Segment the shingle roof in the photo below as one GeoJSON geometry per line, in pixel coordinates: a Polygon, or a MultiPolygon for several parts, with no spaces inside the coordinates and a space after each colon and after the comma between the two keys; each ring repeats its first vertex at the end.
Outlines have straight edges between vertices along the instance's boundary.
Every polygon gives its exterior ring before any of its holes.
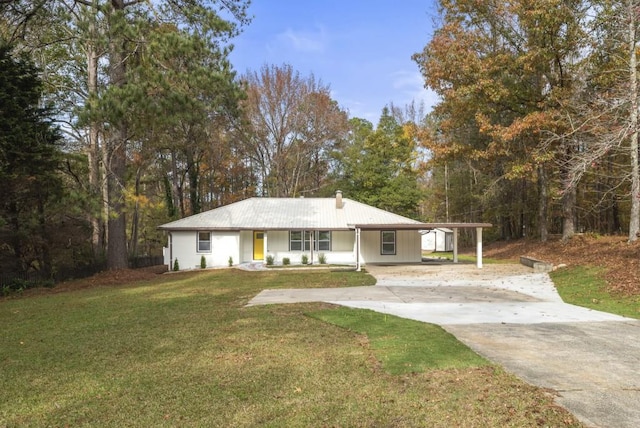
{"type": "Polygon", "coordinates": [[[342,199],[344,207],[336,208],[336,198],[266,198],[254,197],[159,226],[159,228],[167,230],[287,230],[298,229],[335,230],[353,229],[355,225],[418,225],[420,222],[345,198],[342,199]]]}

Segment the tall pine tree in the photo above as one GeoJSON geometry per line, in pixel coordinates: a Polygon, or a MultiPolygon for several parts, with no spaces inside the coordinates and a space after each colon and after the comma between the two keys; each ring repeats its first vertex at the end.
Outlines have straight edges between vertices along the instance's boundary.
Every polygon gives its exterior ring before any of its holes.
{"type": "Polygon", "coordinates": [[[0,47],[0,196],[0,261],[5,273],[24,273],[33,268],[51,274],[51,257],[47,217],[49,205],[60,197],[62,186],[57,170],[61,156],[57,143],[60,139],[57,128],[52,125],[50,109],[41,107],[42,85],[36,68],[28,57],[14,55],[11,46],[2,43],[0,47]]]}

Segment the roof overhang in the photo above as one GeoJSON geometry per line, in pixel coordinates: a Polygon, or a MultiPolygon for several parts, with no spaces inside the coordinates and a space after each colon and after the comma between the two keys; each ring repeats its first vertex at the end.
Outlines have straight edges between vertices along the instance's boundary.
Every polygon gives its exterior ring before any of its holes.
{"type": "Polygon", "coordinates": [[[224,231],[228,232],[249,231],[279,231],[302,230],[321,230],[344,231],[354,230],[354,228],[309,227],[292,227],[284,228],[262,227],[231,228],[227,227],[222,228],[220,227],[165,227],[159,226],[158,229],[171,232],[172,231],[224,231]]]}
{"type": "Polygon", "coordinates": [[[359,224],[353,225],[353,228],[364,230],[381,230],[385,229],[402,230],[428,230],[440,228],[458,229],[463,228],[488,228],[492,227],[492,223],[410,223],[408,224],[359,224]]]}
{"type": "Polygon", "coordinates": [[[275,231],[304,230],[331,230],[342,231],[358,229],[363,230],[430,230],[440,228],[456,229],[465,228],[488,228],[492,227],[492,223],[390,223],[388,224],[361,224],[351,225],[347,228],[315,227],[299,227],[277,228],[262,227],[244,228],[194,227],[158,227],[158,229],[169,231],[191,231],[195,230],[204,231],[252,231],[256,230],[275,231]]]}

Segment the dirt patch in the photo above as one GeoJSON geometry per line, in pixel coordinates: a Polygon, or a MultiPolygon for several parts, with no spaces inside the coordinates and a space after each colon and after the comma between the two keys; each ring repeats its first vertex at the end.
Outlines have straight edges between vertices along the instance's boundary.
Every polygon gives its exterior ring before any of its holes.
{"type": "Polygon", "coordinates": [[[148,281],[158,278],[158,275],[167,272],[166,266],[154,266],[152,267],[133,269],[127,269],[104,271],[90,277],[62,282],[57,284],[52,288],[34,288],[25,290],[18,295],[14,295],[11,297],[25,297],[37,295],[50,294],[85,289],[102,286],[117,286],[135,282],[148,281]]]}
{"type": "Polygon", "coordinates": [[[56,290],[63,291],[85,288],[89,288],[95,286],[105,286],[120,285],[132,282],[136,282],[155,279],[160,274],[167,272],[167,267],[163,265],[136,269],[125,269],[104,271],[90,277],[82,279],[69,281],[58,284],[55,288],[56,290]]]}
{"type": "Polygon", "coordinates": [[[532,269],[522,265],[517,260],[513,263],[499,264],[484,264],[483,269],[478,269],[475,264],[469,263],[459,263],[455,264],[451,261],[434,264],[426,263],[422,264],[396,265],[369,265],[364,269],[373,275],[378,279],[394,279],[418,277],[424,279],[432,278],[445,282],[457,280],[493,280],[502,278],[506,276],[519,275],[531,273],[532,269]]]}
{"type": "Polygon", "coordinates": [[[578,235],[567,242],[563,242],[559,239],[552,239],[545,243],[533,240],[520,240],[509,242],[499,242],[485,245],[484,250],[485,257],[508,260],[518,262],[520,256],[529,256],[557,265],[564,264],[570,266],[596,266],[605,269],[605,278],[611,292],[627,295],[640,295],[640,240],[629,244],[626,237],[620,236],[606,236],[578,235]]]}

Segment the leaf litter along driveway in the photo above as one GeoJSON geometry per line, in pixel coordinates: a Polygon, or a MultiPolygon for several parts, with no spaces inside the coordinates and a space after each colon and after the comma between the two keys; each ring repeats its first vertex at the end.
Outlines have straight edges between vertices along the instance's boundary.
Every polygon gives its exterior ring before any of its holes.
{"type": "Polygon", "coordinates": [[[265,290],[250,301],[248,305],[303,302],[326,302],[350,307],[367,309],[440,325],[472,349],[532,384],[557,391],[557,403],[565,407],[587,425],[607,427],[640,427],[640,321],[563,303],[547,273],[533,273],[530,268],[514,264],[485,265],[481,270],[472,265],[443,263],[432,264],[389,266],[368,266],[367,270],[378,280],[375,286],[350,288],[265,290]]]}

